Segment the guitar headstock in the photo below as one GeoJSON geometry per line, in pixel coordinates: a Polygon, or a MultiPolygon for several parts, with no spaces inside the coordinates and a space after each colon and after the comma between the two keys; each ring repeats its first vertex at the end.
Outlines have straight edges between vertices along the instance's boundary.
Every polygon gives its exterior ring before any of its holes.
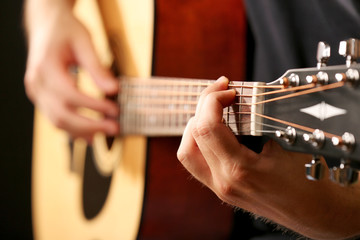
{"type": "Polygon", "coordinates": [[[264,102],[263,125],[264,134],[269,136],[279,142],[282,147],[289,150],[314,154],[312,162],[306,165],[306,171],[309,179],[320,179],[323,168],[320,163],[319,156],[327,158],[338,159],[338,166],[331,168],[330,173],[333,180],[343,185],[351,184],[357,180],[357,172],[360,168],[360,68],[360,64],[356,62],[360,54],[360,40],[350,39],[340,43],[339,53],[347,58],[345,65],[326,66],[327,60],[330,56],[330,47],[324,42],[319,42],[317,57],[318,62],[317,67],[309,68],[288,70],[283,76],[268,85],[282,85],[283,89],[277,90],[269,88],[266,93],[264,102]]]}

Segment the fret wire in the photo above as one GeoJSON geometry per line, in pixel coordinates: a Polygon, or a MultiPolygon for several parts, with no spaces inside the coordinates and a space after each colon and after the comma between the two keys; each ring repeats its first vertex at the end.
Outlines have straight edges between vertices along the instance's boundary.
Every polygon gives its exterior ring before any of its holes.
{"type": "MultiPolygon", "coordinates": [[[[171,117],[173,115],[166,115],[166,124],[169,125],[170,125],[171,117]]],[[[172,95],[169,95],[171,96],[167,96],[167,98],[171,99],[171,98],[176,96],[172,95]]],[[[172,88],[170,87],[174,85],[167,85],[166,88],[167,89],[171,88],[170,89],[172,88]]],[[[165,109],[167,108],[170,109],[171,107],[171,103],[169,106],[169,103],[165,109]]],[[[173,91],[168,91],[171,92],[173,91]]]]}
{"type": "MultiPolygon", "coordinates": [[[[190,113],[187,113],[187,117],[185,118],[190,119],[191,117],[190,113]]],[[[193,90],[193,86],[195,85],[191,85],[189,86],[190,88],[191,93],[193,90]]],[[[192,98],[189,94],[187,97],[189,100],[189,97],[191,101],[192,99],[192,98]]],[[[187,109],[189,110],[187,111],[191,110],[190,106],[189,105],[187,109]]]]}
{"type": "MultiPolygon", "coordinates": [[[[240,96],[239,102],[242,103],[243,99],[243,98],[244,97],[240,96]]],[[[242,109],[242,105],[239,105],[239,110],[241,113],[242,109]]],[[[241,88],[241,94],[239,95],[243,95],[244,88],[241,88]]],[[[239,129],[241,128],[240,124],[236,127],[239,129]]],[[[240,117],[240,122],[243,116],[241,114],[240,117]]]]}
{"type": "MultiPolygon", "coordinates": [[[[148,123],[149,113],[149,109],[147,109],[147,113],[145,118],[144,116],[143,123],[143,130],[141,131],[146,131],[148,128],[148,123]]],[[[142,102],[142,107],[145,103],[145,98],[143,95],[142,102]]]]}
{"type": "MultiPolygon", "coordinates": [[[[139,132],[140,132],[141,128],[142,120],[146,114],[147,110],[145,107],[145,114],[143,115],[139,115],[141,116],[136,117],[136,131],[139,132]]],[[[135,97],[136,104],[136,108],[138,108],[138,106],[141,106],[142,95],[135,97]]],[[[141,90],[144,86],[140,86],[139,90],[140,89],[141,90]]]]}
{"type": "MultiPolygon", "coordinates": [[[[178,127],[180,124],[181,123],[184,121],[184,115],[182,114],[181,113],[180,118],[181,119],[177,118],[178,121],[176,125],[178,127]]],[[[180,96],[178,102],[183,102],[181,101],[185,102],[184,97],[185,96],[180,96]]],[[[180,88],[181,90],[179,91],[185,91],[184,86],[181,86],[180,88]]],[[[184,108],[186,107],[184,106],[183,106],[184,108]]]]}
{"type": "MultiPolygon", "coordinates": [[[[145,117],[144,115],[141,120],[142,120],[141,123],[140,129],[144,130],[146,129],[146,125],[147,119],[146,121],[148,114],[148,107],[147,110],[145,117]]],[[[142,96],[141,101],[141,106],[144,106],[145,101],[144,96],[142,96]]],[[[144,85],[143,88],[145,87],[144,85]]]]}
{"type": "MultiPolygon", "coordinates": [[[[230,110],[230,106],[228,106],[227,109],[227,113],[225,113],[226,115],[226,124],[228,127],[228,122],[230,122],[230,117],[229,119],[230,115],[228,114],[230,110]]],[[[225,109],[224,110],[225,112],[225,109]]]]}
{"type": "MultiPolygon", "coordinates": [[[[129,120],[130,114],[126,111],[128,111],[128,104],[125,105],[126,106],[122,106],[124,107],[125,115],[125,126],[128,126],[129,124],[129,120]]],[[[126,91],[127,89],[124,101],[124,104],[127,103],[129,103],[129,98],[128,100],[129,92],[129,87],[130,86],[126,85],[126,91]]]]}

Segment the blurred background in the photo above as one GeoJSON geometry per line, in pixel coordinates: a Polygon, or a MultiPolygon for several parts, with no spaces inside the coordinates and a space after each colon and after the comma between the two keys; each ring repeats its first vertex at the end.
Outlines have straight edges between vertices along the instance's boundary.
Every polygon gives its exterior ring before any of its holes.
{"type": "Polygon", "coordinates": [[[0,205],[0,239],[32,239],[31,212],[31,201],[30,188],[32,127],[33,121],[33,109],[31,104],[26,97],[23,84],[23,77],[25,68],[26,54],[26,50],[22,24],[22,0],[5,0],[0,2],[0,74],[1,83],[0,90],[1,119],[0,168],[0,205]]]}

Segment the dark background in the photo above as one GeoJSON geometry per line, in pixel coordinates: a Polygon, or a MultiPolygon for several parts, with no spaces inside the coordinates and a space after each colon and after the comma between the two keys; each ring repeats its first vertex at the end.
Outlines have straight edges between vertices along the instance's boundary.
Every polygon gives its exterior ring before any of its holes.
{"type": "Polygon", "coordinates": [[[0,79],[1,83],[0,90],[1,121],[0,146],[0,218],[0,239],[32,239],[31,212],[31,149],[32,137],[33,109],[31,104],[26,97],[23,84],[23,77],[25,68],[26,54],[26,50],[22,25],[22,0],[6,0],[0,2],[0,79]]]}

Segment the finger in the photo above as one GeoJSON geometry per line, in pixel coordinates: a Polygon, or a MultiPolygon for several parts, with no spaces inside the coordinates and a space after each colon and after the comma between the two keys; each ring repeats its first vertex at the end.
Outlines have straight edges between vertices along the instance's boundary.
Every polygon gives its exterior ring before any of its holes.
{"type": "Polygon", "coordinates": [[[85,107],[96,111],[102,113],[107,116],[114,117],[118,117],[119,113],[119,109],[118,105],[114,102],[110,100],[106,99],[97,99],[86,95],[74,88],[72,88],[65,94],[67,94],[66,99],[67,97],[68,105],[74,108],[85,107]]]}
{"type": "Polygon", "coordinates": [[[223,108],[231,104],[236,94],[234,90],[222,91],[209,93],[204,100],[203,105],[199,114],[197,117],[196,126],[197,131],[194,133],[198,134],[195,138],[203,155],[208,162],[210,169],[215,168],[217,169],[223,166],[232,166],[233,164],[240,156],[244,159],[248,159],[257,156],[251,154],[252,152],[238,142],[233,133],[222,123],[223,115],[223,108]]]}
{"type": "Polygon", "coordinates": [[[198,180],[208,186],[211,185],[211,179],[212,179],[210,170],[197,145],[193,137],[191,132],[194,127],[193,123],[194,123],[193,118],[191,118],[188,123],[184,131],[182,139],[179,148],[177,152],[177,156],[179,160],[186,169],[198,180]]]}
{"type": "Polygon", "coordinates": [[[110,136],[116,135],[119,131],[119,125],[117,121],[110,119],[104,119],[96,120],[88,118],[79,114],[77,110],[68,106],[58,97],[54,96],[53,92],[47,91],[42,91],[39,95],[36,102],[37,107],[45,114],[56,127],[66,131],[73,137],[81,137],[90,140],[94,134],[98,132],[102,132],[110,136]]]}
{"type": "Polygon", "coordinates": [[[112,136],[116,135],[119,131],[119,127],[118,123],[114,120],[110,119],[101,119],[99,120],[91,119],[81,115],[76,111],[74,111],[65,106],[57,107],[56,113],[51,115],[52,121],[57,127],[69,132],[70,135],[74,137],[82,137],[86,139],[91,138],[94,134],[98,132],[102,132],[107,135],[112,136]]]}
{"type": "Polygon", "coordinates": [[[68,106],[72,108],[77,108],[82,107],[91,109],[104,114],[104,115],[112,117],[117,117],[119,114],[119,109],[116,103],[107,99],[94,98],[83,93],[77,88],[75,78],[71,75],[67,69],[59,64],[52,64],[49,67],[51,75],[45,77],[48,81],[49,86],[48,87],[56,96],[58,98],[64,102],[68,106]]]}
{"type": "Polygon", "coordinates": [[[112,95],[117,93],[119,89],[119,85],[118,82],[112,75],[100,62],[90,37],[88,33],[84,30],[86,34],[79,34],[79,36],[74,43],[74,49],[76,57],[78,64],[84,68],[88,71],[99,88],[107,94],[112,95]]]}
{"type": "Polygon", "coordinates": [[[197,114],[200,110],[204,101],[204,100],[208,94],[215,91],[224,90],[228,88],[228,86],[229,80],[225,77],[221,77],[211,85],[202,91],[196,108],[196,112],[197,114]]]}
{"type": "MultiPolygon", "coordinates": [[[[212,149],[214,146],[209,145],[206,140],[213,137],[212,132],[215,129],[219,127],[226,128],[221,131],[229,131],[222,122],[222,115],[223,107],[233,102],[235,95],[236,94],[234,90],[229,90],[213,92],[209,92],[207,88],[207,92],[203,100],[203,105],[195,117],[195,121],[194,126],[192,130],[192,134],[203,156],[207,163],[214,178],[221,178],[221,176],[218,176],[221,169],[221,161],[212,149]],[[217,114],[212,114],[212,119],[208,119],[205,117],[203,117],[204,112],[211,110],[208,108],[214,108],[217,114]]],[[[215,139],[213,142],[217,141],[221,143],[222,139],[215,139]]]]}

